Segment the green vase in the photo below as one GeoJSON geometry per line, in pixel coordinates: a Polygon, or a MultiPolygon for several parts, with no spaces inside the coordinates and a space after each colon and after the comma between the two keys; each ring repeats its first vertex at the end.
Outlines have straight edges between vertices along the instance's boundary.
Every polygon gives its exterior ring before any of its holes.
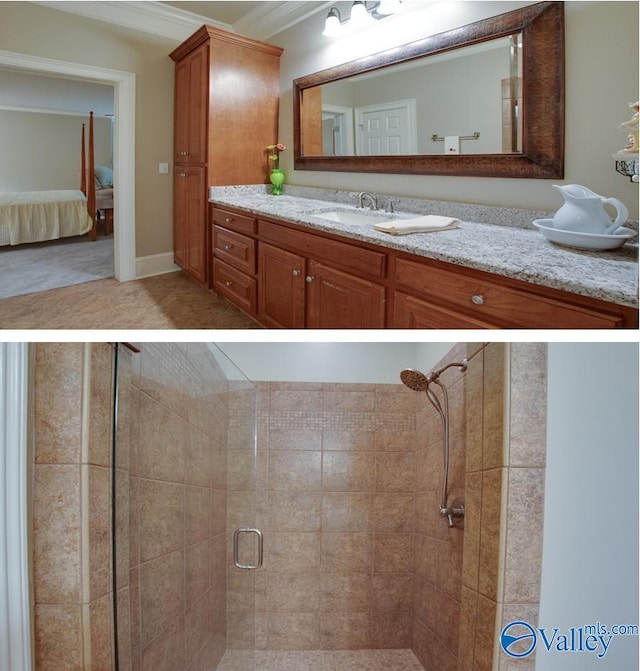
{"type": "Polygon", "coordinates": [[[272,169],[270,175],[270,181],[273,186],[272,195],[282,195],[283,191],[282,186],[285,180],[285,176],[282,170],[278,169],[272,169]]]}

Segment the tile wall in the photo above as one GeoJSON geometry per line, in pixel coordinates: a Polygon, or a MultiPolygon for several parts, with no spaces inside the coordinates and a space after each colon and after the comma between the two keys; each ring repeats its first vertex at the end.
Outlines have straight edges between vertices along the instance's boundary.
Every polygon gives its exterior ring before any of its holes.
{"type": "MultiPolygon", "coordinates": [[[[283,650],[318,650],[410,647],[413,579],[413,542],[416,471],[415,394],[400,385],[266,383],[259,385],[256,522],[265,533],[265,567],[252,577],[256,609],[256,644],[258,649],[283,650]]],[[[242,487],[243,455],[229,451],[229,490],[242,487]]]]}

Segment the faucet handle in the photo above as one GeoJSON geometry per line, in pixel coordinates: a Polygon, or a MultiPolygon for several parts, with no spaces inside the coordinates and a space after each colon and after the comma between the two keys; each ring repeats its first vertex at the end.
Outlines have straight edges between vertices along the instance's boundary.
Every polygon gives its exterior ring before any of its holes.
{"type": "Polygon", "coordinates": [[[394,203],[393,199],[389,198],[386,205],[385,210],[388,213],[394,213],[394,203]]]}

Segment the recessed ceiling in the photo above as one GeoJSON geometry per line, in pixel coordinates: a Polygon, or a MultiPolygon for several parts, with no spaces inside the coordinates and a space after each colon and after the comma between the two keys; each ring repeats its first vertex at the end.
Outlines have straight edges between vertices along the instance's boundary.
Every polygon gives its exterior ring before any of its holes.
{"type": "Polygon", "coordinates": [[[266,3],[265,2],[249,0],[238,0],[236,1],[215,1],[211,2],[203,1],[182,1],[160,2],[158,4],[170,6],[176,9],[189,12],[210,18],[216,21],[232,25],[249,12],[266,3]]]}

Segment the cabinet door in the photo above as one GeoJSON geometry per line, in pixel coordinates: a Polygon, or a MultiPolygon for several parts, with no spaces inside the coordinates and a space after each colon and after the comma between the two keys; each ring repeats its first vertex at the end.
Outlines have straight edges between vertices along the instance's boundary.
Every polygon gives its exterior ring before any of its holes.
{"type": "Polygon", "coordinates": [[[394,298],[394,317],[393,328],[406,329],[462,329],[467,328],[486,329],[495,327],[486,322],[468,317],[453,310],[433,305],[427,301],[416,298],[396,291],[394,298]]]}
{"type": "Polygon", "coordinates": [[[207,148],[208,83],[209,59],[209,50],[207,45],[203,45],[187,55],[176,64],[175,75],[175,110],[174,159],[175,163],[205,163],[207,148]]]}
{"type": "Polygon", "coordinates": [[[258,274],[259,278],[258,311],[258,316],[261,322],[267,326],[283,328],[304,328],[305,324],[304,306],[305,302],[305,259],[301,256],[285,251],[262,242],[259,246],[258,274]]]}
{"type": "Polygon", "coordinates": [[[204,167],[189,167],[179,166],[175,168],[174,189],[174,258],[176,263],[182,267],[184,271],[202,284],[207,284],[206,261],[206,180],[204,167]]]}
{"type": "Polygon", "coordinates": [[[351,329],[364,328],[384,328],[385,302],[385,287],[337,270],[315,261],[308,261],[307,288],[307,328],[351,329]]]}

